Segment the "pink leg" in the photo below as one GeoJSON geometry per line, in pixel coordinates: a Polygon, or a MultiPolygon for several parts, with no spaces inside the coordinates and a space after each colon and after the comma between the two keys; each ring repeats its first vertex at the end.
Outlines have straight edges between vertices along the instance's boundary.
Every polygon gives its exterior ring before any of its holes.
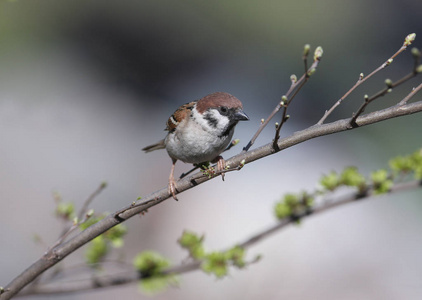
{"type": "Polygon", "coordinates": [[[169,192],[176,201],[178,201],[177,197],[176,196],[176,189],[175,184],[174,173],[175,165],[177,160],[176,159],[172,159],[172,165],[169,180],[168,190],[169,192]]]}
{"type": "Polygon", "coordinates": [[[225,173],[222,171],[224,171],[226,166],[225,161],[222,156],[219,156],[216,158],[217,162],[217,172],[221,172],[222,179],[224,182],[225,173]]]}

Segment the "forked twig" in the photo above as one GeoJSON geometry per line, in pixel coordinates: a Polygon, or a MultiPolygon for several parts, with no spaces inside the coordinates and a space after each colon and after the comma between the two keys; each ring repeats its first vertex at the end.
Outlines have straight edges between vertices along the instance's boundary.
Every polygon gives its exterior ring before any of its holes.
{"type": "MultiPolygon", "coordinates": [[[[322,47],[317,47],[314,54],[314,59],[313,63],[310,68],[306,70],[299,80],[296,80],[296,76],[294,75],[291,76],[291,85],[289,89],[286,94],[282,97],[282,101],[278,103],[278,104],[271,113],[266,120],[263,121],[257,131],[247,145],[244,147],[242,152],[247,152],[255,142],[258,137],[263,130],[283,106],[286,110],[288,105],[289,105],[298,92],[308,80],[311,75],[315,72],[318,65],[321,59],[323,52],[322,47]],[[295,93],[289,99],[289,95],[293,92],[295,93]]],[[[307,58],[310,50],[309,45],[305,45],[303,58],[305,63],[305,69],[307,65],[307,58]]],[[[284,118],[282,118],[282,124],[287,120],[284,112],[284,118]]]]}
{"type": "Polygon", "coordinates": [[[409,45],[415,40],[417,34],[413,33],[407,36],[401,48],[386,61],[380,66],[365,77],[363,73],[360,74],[358,80],[353,87],[342,96],[328,111],[326,111],[322,118],[318,121],[317,125],[322,125],[328,116],[341,104],[343,100],[351,94],[355,89],[381,70],[385,68],[390,65],[393,61],[395,57],[396,57],[405,50],[406,50],[409,45]]]}

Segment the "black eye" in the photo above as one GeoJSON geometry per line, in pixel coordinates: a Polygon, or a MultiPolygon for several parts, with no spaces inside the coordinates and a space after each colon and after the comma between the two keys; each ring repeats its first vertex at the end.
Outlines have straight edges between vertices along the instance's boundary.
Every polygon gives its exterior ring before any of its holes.
{"type": "Polygon", "coordinates": [[[219,107],[219,111],[221,115],[225,115],[224,116],[228,114],[229,111],[227,107],[221,106],[223,107],[219,107]]]}

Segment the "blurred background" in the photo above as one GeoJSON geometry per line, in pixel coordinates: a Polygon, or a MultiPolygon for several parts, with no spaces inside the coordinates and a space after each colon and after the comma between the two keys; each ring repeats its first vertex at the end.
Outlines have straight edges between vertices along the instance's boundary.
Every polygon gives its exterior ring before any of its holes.
{"type": "MultiPolygon", "coordinates": [[[[4,286],[44,253],[46,246],[34,243],[32,236],[38,235],[50,246],[61,232],[62,224],[55,219],[53,193],[58,192],[65,201],[73,201],[78,208],[103,180],[110,184],[91,206],[96,211],[114,211],[153,191],[166,186],[171,162],[164,150],[146,154],[140,149],[163,138],[166,120],[178,106],[216,91],[224,91],[239,97],[251,121],[238,124],[235,135],[242,143],[224,156],[229,157],[240,151],[289,87],[291,74],[301,75],[303,71],[301,57],[304,43],[323,47],[324,55],[318,70],[293,103],[288,114],[292,115],[281,134],[286,136],[316,123],[327,109],[355,83],[360,73],[368,74],[399,49],[406,35],[415,31],[417,38],[413,45],[422,48],[422,4],[421,0],[292,1],[199,1],[183,0],[105,1],[1,0],[0,5],[0,232],[0,285],[4,286]]],[[[179,287],[158,295],[156,299],[405,299],[420,299],[422,295],[422,236],[422,192],[417,190],[357,203],[307,219],[299,227],[291,227],[250,248],[248,258],[261,254],[262,260],[242,271],[231,270],[228,278],[219,280],[198,271],[183,276],[179,287]]],[[[227,174],[225,183],[218,178],[180,195],[179,202],[169,200],[152,209],[144,217],[129,219],[125,255],[130,263],[137,252],[153,248],[179,265],[187,255],[176,243],[184,229],[205,235],[207,250],[225,249],[274,223],[273,205],[285,193],[314,189],[321,174],[353,165],[366,174],[375,169],[386,167],[389,157],[411,153],[421,147],[422,115],[416,114],[347,132],[312,140],[246,166],[241,172],[227,174]]],[[[397,79],[411,71],[413,59],[408,51],[398,57],[391,66],[355,91],[326,121],[349,117],[362,103],[364,94],[372,94],[383,88],[385,78],[397,79]]],[[[40,298],[47,299],[83,299],[142,298],[136,284],[88,293],[40,298]]],[[[421,81],[418,77],[371,106],[368,111],[395,104],[421,81]]],[[[257,140],[256,147],[269,142],[273,136],[273,126],[269,126],[257,140]]],[[[83,261],[81,249],[66,259],[65,266],[83,261]]],[[[189,170],[190,166],[179,162],[176,167],[176,174],[189,170]]]]}

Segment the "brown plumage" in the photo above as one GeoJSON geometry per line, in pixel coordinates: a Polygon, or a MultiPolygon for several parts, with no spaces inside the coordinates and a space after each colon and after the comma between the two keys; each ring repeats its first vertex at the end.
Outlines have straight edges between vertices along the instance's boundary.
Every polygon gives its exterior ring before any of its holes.
{"type": "Polygon", "coordinates": [[[171,115],[166,124],[166,130],[170,132],[174,131],[179,123],[183,120],[187,118],[194,106],[194,104],[198,101],[192,101],[194,102],[187,103],[178,108],[175,112],[171,115]]]}

